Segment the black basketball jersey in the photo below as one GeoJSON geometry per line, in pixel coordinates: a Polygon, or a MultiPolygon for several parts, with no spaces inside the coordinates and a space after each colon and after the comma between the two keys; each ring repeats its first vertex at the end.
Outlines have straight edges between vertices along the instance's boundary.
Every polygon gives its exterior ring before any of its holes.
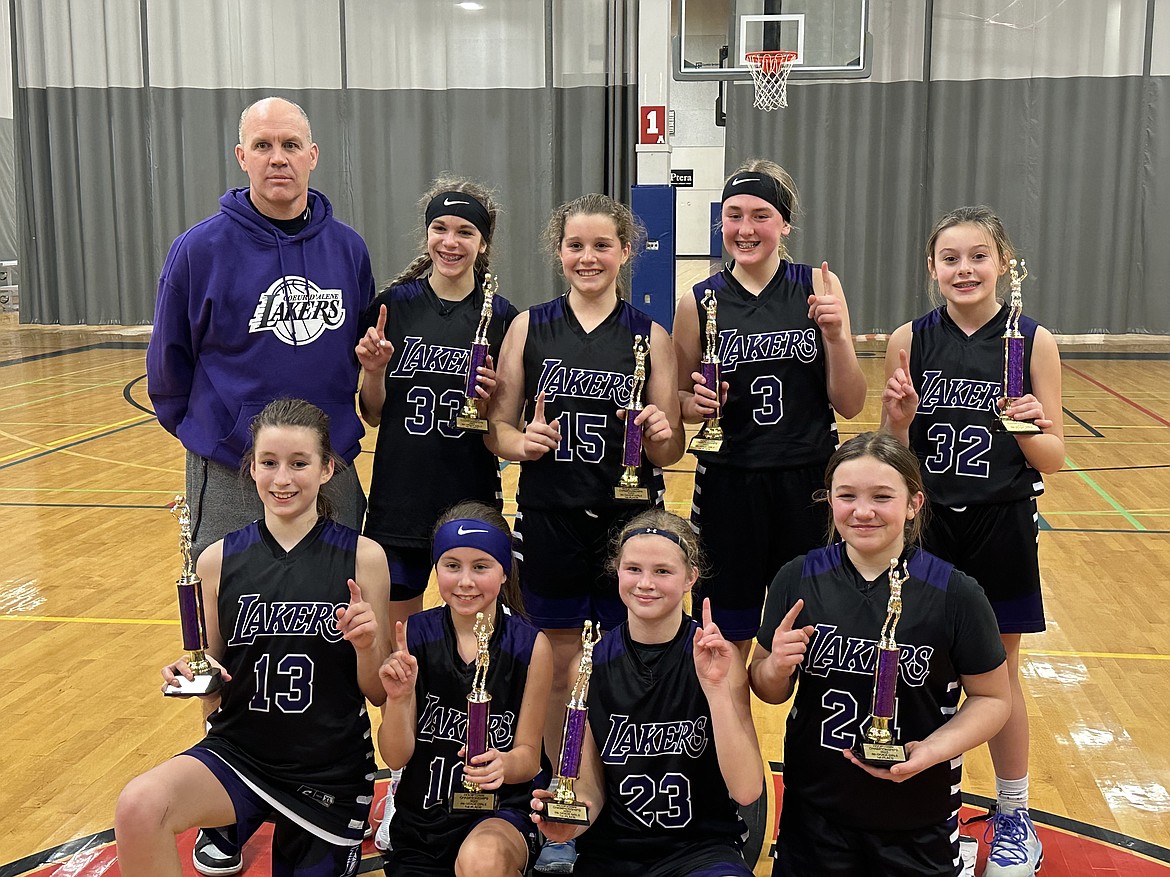
{"type": "MultiPolygon", "coordinates": [[[[1040,473],[1029,465],[1014,436],[996,428],[997,402],[1002,395],[1004,358],[1003,339],[1009,309],[1005,304],[991,321],[969,336],[956,325],[943,305],[913,321],[910,369],[921,400],[910,428],[910,443],[921,461],[925,483],[930,501],[953,508],[1012,501],[1037,496],[1045,489],[1040,473]]],[[[1038,323],[1026,316],[1020,318],[1019,329],[1024,338],[1024,394],[1031,393],[1031,355],[1038,323]]]]}
{"type": "MultiPolygon", "coordinates": [[[[630,505],[613,497],[624,468],[622,464],[625,425],[616,412],[630,402],[635,362],[633,343],[637,334],[649,345],[652,322],[648,316],[621,299],[611,314],[591,332],[586,333],[570,308],[566,294],[531,308],[524,354],[526,412],[530,418],[538,394],[544,392],[546,421],[558,419],[562,440],[559,448],[522,464],[518,487],[518,502],[525,508],[541,509],[594,508],[630,505]]],[[[644,452],[640,469],[641,483],[648,488],[651,503],[659,503],[666,492],[661,471],[648,462],[644,452]]],[[[647,383],[653,368],[652,358],[646,357],[647,383]]]]}
{"type": "MultiPolygon", "coordinates": [[[[847,826],[864,830],[909,830],[939,823],[958,813],[962,758],[940,763],[899,784],[872,777],[844,759],[840,750],[854,746],[867,726],[873,703],[876,648],[887,612],[889,581],[885,573],[872,583],[864,580],[848,558],[844,542],[793,559],[778,572],[768,592],[758,643],[770,650],[776,627],[798,598],[806,602],[793,627],[815,626],[803,663],[797,669],[797,688],[785,735],[784,785],[847,826]]],[[[922,740],[948,720],[959,706],[959,676],[988,673],[1006,660],[993,613],[978,583],[946,562],[912,546],[904,554],[910,576],[902,589],[903,609],[895,634],[900,652],[893,731],[899,743],[922,740]]]]}
{"type": "MultiPolygon", "coordinates": [[[[395,797],[395,813],[389,832],[394,849],[445,854],[461,843],[471,825],[484,814],[448,811],[452,791],[462,790],[463,761],[457,754],[466,741],[467,701],[475,671],[475,662],[465,663],[459,654],[449,608],[444,605],[413,615],[407,627],[408,650],[418,659],[416,739],[413,754],[404,768],[395,797]]],[[[485,687],[490,696],[489,748],[505,751],[512,749],[537,628],[498,604],[495,627],[489,646],[490,661],[485,687]]],[[[531,782],[502,785],[497,791],[499,808],[528,812],[532,789],[531,782]]]]}
{"type": "Polygon", "coordinates": [[[826,359],[820,329],[808,316],[808,296],[813,293],[811,266],[784,261],[771,281],[757,296],[750,293],[732,276],[730,265],[692,288],[698,308],[700,339],[705,343],[706,311],[701,302],[708,288],[716,292],[718,344],[722,379],[728,383],[728,396],[720,416],[725,439],[719,452],[700,452],[701,459],[739,468],[777,468],[798,467],[827,462],[838,443],[834,413],[828,398],[826,359]]]}
{"type": "MultiPolygon", "coordinates": [[[[356,796],[372,796],[375,765],[369,718],[357,676],[357,654],[337,628],[335,610],[349,604],[347,580],[355,576],[358,533],[334,521],[323,519],[290,551],[285,552],[261,520],[225,536],[218,602],[220,632],[227,646],[223,662],[233,679],[225,685],[220,709],[210,715],[206,748],[229,757],[230,763],[246,777],[281,788],[304,819],[320,825],[320,814],[356,796]]],[[[346,825],[334,829],[360,838],[363,824],[345,814],[346,825]]]]}
{"type": "MultiPolygon", "coordinates": [[[[483,302],[483,290],[478,281],[472,293],[458,303],[438,299],[426,278],[408,281],[381,291],[365,315],[364,326],[375,325],[381,304],[387,306],[386,336],[395,347],[386,371],[386,397],[377,438],[365,531],[366,535],[388,545],[427,547],[435,520],[445,509],[466,498],[503,507],[498,460],[485,446],[482,434],[455,428],[454,419],[464,402],[470,348],[478,325],[483,302]]],[[[502,338],[518,310],[504,297],[496,294],[488,334],[491,355],[497,363],[502,338]]]]}
{"type": "Polygon", "coordinates": [[[727,847],[740,848],[747,831],[720,771],[708,703],[696,675],[692,642],[697,623],[685,616],[677,634],[665,648],[653,652],[631,640],[626,622],[604,636],[593,653],[594,668],[588,695],[588,723],[603,763],[606,804],[591,827],[576,841],[583,872],[613,875],[675,875],[727,860],[727,847]]]}

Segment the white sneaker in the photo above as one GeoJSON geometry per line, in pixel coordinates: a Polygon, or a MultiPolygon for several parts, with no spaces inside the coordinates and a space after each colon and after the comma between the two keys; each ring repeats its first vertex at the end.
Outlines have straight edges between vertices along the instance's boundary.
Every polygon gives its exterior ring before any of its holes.
{"type": "Polygon", "coordinates": [[[392,781],[388,784],[387,793],[381,801],[380,808],[382,812],[380,818],[377,814],[378,807],[376,807],[373,816],[375,820],[380,820],[374,835],[374,846],[380,851],[387,851],[391,849],[390,834],[390,826],[395,810],[394,795],[397,785],[397,781],[392,781]]]}
{"type": "Polygon", "coordinates": [[[233,853],[225,853],[217,845],[210,835],[200,829],[196,838],[192,853],[193,866],[197,872],[208,877],[229,877],[240,873],[243,869],[242,855],[239,850],[233,853]]]}
{"type": "Polygon", "coordinates": [[[1011,812],[997,811],[993,816],[987,830],[994,832],[983,877],[1032,877],[1040,868],[1043,853],[1041,844],[1027,809],[1022,808],[1011,812]]]}
{"type": "Polygon", "coordinates": [[[959,853],[962,866],[961,877],[975,877],[975,870],[977,862],[978,844],[976,839],[968,836],[960,835],[958,840],[959,846],[959,853]]]}

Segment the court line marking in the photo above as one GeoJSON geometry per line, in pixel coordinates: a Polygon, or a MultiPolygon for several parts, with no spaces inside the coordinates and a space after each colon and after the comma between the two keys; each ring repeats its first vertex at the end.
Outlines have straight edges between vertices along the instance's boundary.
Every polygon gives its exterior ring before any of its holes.
{"type": "MultiPolygon", "coordinates": [[[[150,505],[86,503],[61,503],[13,502],[5,501],[0,503],[0,507],[21,508],[58,508],[81,509],[116,509],[139,510],[150,510],[155,511],[162,510],[166,506],[156,505],[150,505]]],[[[172,495],[180,491],[170,491],[172,495]]]]}
{"type": "Polygon", "coordinates": [[[1170,421],[1157,414],[1086,374],[1082,371],[1062,362],[1062,367],[1127,404],[1166,427],[1170,427],[1170,421]]]}
{"type": "Polygon", "coordinates": [[[106,341],[93,343],[78,347],[68,348],[20,357],[10,360],[0,361],[0,367],[4,367],[39,361],[79,353],[102,349],[146,350],[149,344],[143,341],[129,342],[106,341]]]}
{"type": "Polygon", "coordinates": [[[73,623],[110,625],[119,624],[143,626],[159,625],[174,626],[181,624],[178,619],[140,619],[88,617],[49,616],[0,614],[0,621],[12,621],[36,623],[73,623]]]}
{"type": "Polygon", "coordinates": [[[1115,500],[1086,473],[1079,468],[1072,459],[1066,456],[1065,463],[1069,470],[1076,472],[1081,479],[1112,507],[1129,523],[1138,531],[1144,531],[1148,529],[1135,518],[1122,506],[1115,500]]]}
{"type": "Polygon", "coordinates": [[[8,438],[15,441],[24,442],[29,446],[19,451],[0,458],[0,464],[13,460],[23,455],[38,451],[53,450],[59,447],[79,443],[81,439],[86,439],[104,431],[135,424],[147,422],[148,418],[140,414],[133,417],[112,423],[107,423],[46,443],[38,442],[0,430],[0,437],[8,438]]]}
{"type": "MultiPolygon", "coordinates": [[[[0,458],[0,469],[4,469],[34,460],[72,447],[115,434],[119,432],[149,423],[154,418],[140,417],[135,422],[81,440],[71,445],[51,448],[11,462],[4,462],[4,458],[0,458]]],[[[172,470],[135,464],[124,461],[102,460],[106,462],[174,473],[172,470]]],[[[27,449],[20,454],[28,454],[31,452],[27,449]]],[[[101,460],[101,458],[87,457],[91,459],[101,460]]]]}

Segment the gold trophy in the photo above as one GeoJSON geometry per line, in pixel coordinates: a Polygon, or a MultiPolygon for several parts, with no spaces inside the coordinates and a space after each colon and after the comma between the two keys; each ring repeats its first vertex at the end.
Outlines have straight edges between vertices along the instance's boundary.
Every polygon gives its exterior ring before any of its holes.
{"type": "Polygon", "coordinates": [[[1028,275],[1025,262],[1021,259],[1018,264],[1023,273],[1017,272],[1017,261],[1013,258],[1009,262],[1011,279],[1010,284],[1011,291],[1006,329],[1004,335],[1003,397],[997,424],[1003,431],[1016,434],[1038,434],[1042,431],[1034,422],[1015,420],[1007,415],[1006,410],[1024,394],[1024,337],[1019,330],[1019,321],[1022,314],[1022,282],[1028,275]]]}
{"type": "Polygon", "coordinates": [[[183,646],[189,653],[187,662],[194,675],[194,680],[188,680],[183,676],[177,676],[175,684],[167,686],[163,693],[168,696],[185,697],[212,694],[222,687],[221,671],[208,660],[205,653],[207,647],[206,628],[201,580],[195,572],[191,554],[192,540],[191,512],[184,495],[177,495],[169,508],[180,524],[180,550],[183,560],[183,571],[177,583],[183,646]]]}
{"type": "Polygon", "coordinates": [[[646,379],[646,370],[645,363],[649,350],[648,344],[641,335],[635,335],[633,349],[635,360],[635,365],[629,403],[626,407],[625,432],[623,451],[623,464],[625,468],[618,484],[614,489],[614,498],[624,500],[649,500],[649,491],[639,480],[638,470],[642,460],[642,427],[634,422],[643,410],[643,395],[646,379]]]}
{"type": "Polygon", "coordinates": [[[590,677],[593,669],[592,652],[602,633],[599,624],[594,635],[592,622],[586,619],[582,634],[583,651],[576,679],[568,701],[562,736],[562,746],[556,777],[556,786],[553,799],[545,802],[543,819],[551,822],[589,825],[588,808],[577,801],[573,785],[579,774],[588,710],[586,702],[590,677]]]}
{"type": "Polygon", "coordinates": [[[901,574],[898,570],[899,558],[890,560],[887,613],[877,647],[877,656],[875,664],[875,682],[872,713],[863,739],[853,750],[855,757],[868,764],[883,767],[907,761],[905,746],[898,743],[890,726],[895,714],[895,694],[899,668],[900,649],[895,640],[895,632],[902,610],[902,587],[909,577],[906,566],[903,562],[901,574]]]}
{"type": "MultiPolygon", "coordinates": [[[[488,647],[494,631],[493,622],[482,612],[477,612],[474,627],[477,649],[476,665],[471,690],[467,696],[467,719],[464,761],[465,768],[475,758],[488,750],[491,695],[486,690],[486,678],[490,662],[488,647]]],[[[464,778],[462,784],[465,791],[453,793],[450,807],[451,811],[493,811],[497,809],[498,797],[496,793],[483,791],[477,784],[464,778]]]]}
{"type": "Polygon", "coordinates": [[[488,421],[480,414],[477,403],[479,399],[477,392],[477,369],[485,365],[489,350],[488,329],[493,314],[493,300],[497,285],[495,277],[489,272],[485,274],[483,287],[484,297],[479,323],[470,350],[468,372],[465,385],[465,401],[455,420],[456,428],[482,432],[488,431],[488,421]]]}
{"type": "Polygon", "coordinates": [[[717,302],[714,290],[709,289],[705,292],[702,303],[707,315],[705,329],[705,348],[700,364],[700,370],[707,387],[714,390],[716,395],[716,408],[714,412],[705,416],[704,422],[698,433],[689,443],[688,451],[692,453],[702,451],[715,452],[720,450],[723,442],[723,431],[720,423],[721,405],[721,362],[718,352],[718,340],[716,316],[717,302]]]}

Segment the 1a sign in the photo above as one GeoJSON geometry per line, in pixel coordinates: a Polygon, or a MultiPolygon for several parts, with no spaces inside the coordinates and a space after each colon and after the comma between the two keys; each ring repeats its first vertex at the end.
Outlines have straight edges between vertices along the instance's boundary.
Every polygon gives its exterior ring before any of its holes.
{"type": "Polygon", "coordinates": [[[640,107],[640,128],[639,145],[654,145],[666,143],[667,124],[666,109],[665,105],[648,105],[640,107]]]}

